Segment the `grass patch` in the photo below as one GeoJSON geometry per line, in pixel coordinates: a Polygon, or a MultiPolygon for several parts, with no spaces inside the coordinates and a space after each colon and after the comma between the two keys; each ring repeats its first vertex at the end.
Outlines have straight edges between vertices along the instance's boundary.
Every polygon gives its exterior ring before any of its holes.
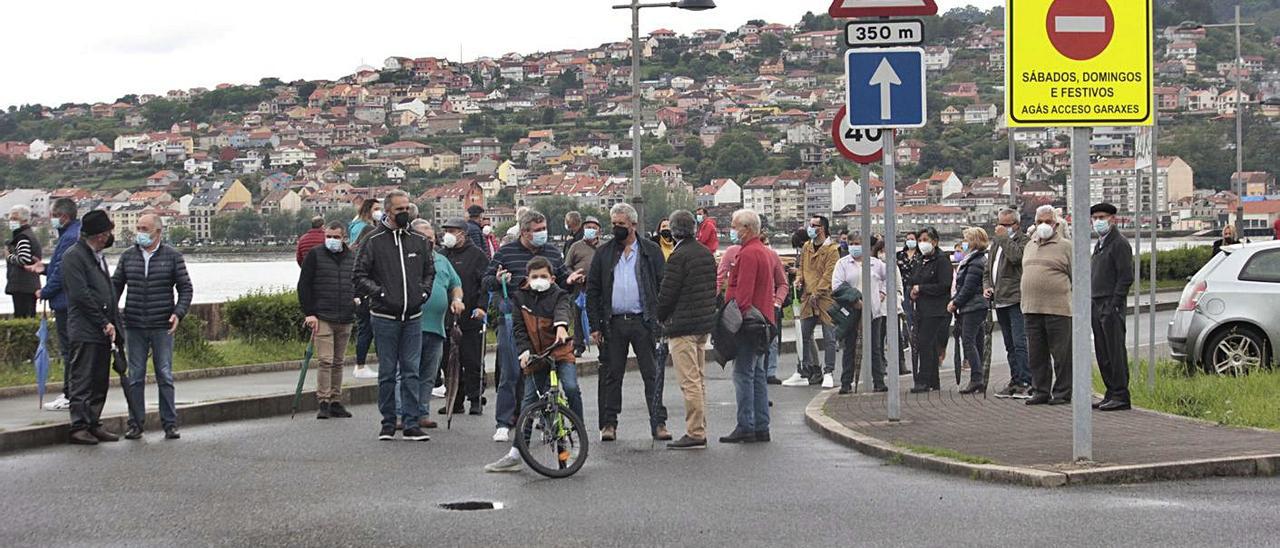
{"type": "Polygon", "coordinates": [[[926,454],[950,459],[971,464],[993,464],[996,462],[988,458],[962,453],[954,450],[929,446],[908,443],[894,442],[895,446],[917,453],[926,454]]]}
{"type": "MultiPolygon", "coordinates": [[[[1156,282],[1156,291],[1179,290],[1184,289],[1187,284],[1187,280],[1178,280],[1174,279],[1170,280],[1161,279],[1156,282]]],[[[1134,283],[1143,296],[1149,292],[1149,279],[1145,279],[1134,283]]]]}
{"type": "MultiPolygon", "coordinates": [[[[297,341],[282,342],[276,341],[250,342],[240,339],[209,342],[212,355],[196,357],[188,355],[181,351],[174,352],[174,371],[182,371],[301,360],[305,354],[306,343],[297,341]]],[[[31,363],[0,366],[0,387],[31,385],[36,383],[34,369],[31,363]]],[[[61,360],[55,357],[50,363],[49,382],[61,382],[63,377],[61,360]]],[[[354,344],[348,346],[350,356],[354,356],[354,344]]],[[[117,377],[113,370],[111,377],[117,377]]],[[[152,366],[148,364],[149,372],[152,366]]]]}
{"type": "MultiPolygon", "coordinates": [[[[1280,430],[1280,406],[1275,399],[1280,392],[1280,369],[1265,370],[1241,377],[1217,376],[1199,372],[1188,374],[1184,365],[1174,361],[1157,361],[1155,389],[1149,390],[1146,383],[1145,361],[1141,362],[1138,371],[1131,379],[1130,388],[1132,402],[1135,406],[1213,422],[1226,426],[1249,427],[1280,430]]],[[[1094,390],[1100,393],[1105,390],[1099,374],[1094,370],[1094,390]]]]}

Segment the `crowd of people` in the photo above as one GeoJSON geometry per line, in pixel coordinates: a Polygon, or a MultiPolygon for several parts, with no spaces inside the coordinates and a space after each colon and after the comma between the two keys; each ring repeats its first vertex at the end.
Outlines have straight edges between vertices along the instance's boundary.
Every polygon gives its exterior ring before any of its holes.
{"type": "MultiPolygon", "coordinates": [[[[572,411],[585,419],[576,363],[589,346],[599,350],[596,426],[604,443],[621,436],[622,388],[628,361],[633,356],[644,388],[648,436],[678,450],[707,447],[705,367],[708,343],[732,362],[737,411],[735,428],[718,439],[723,443],[770,442],[769,385],[837,387],[848,394],[860,370],[862,344],[870,345],[872,392],[887,392],[886,374],[912,374],[912,394],[941,390],[939,373],[950,339],[956,338],[955,367],[970,372],[961,394],[987,393],[993,325],[1001,326],[1011,379],[995,396],[1025,399],[1028,405],[1069,403],[1071,396],[1071,247],[1066,224],[1051,206],[1037,209],[1033,226],[1022,228],[1015,210],[998,213],[993,234],[979,227],[967,228],[952,253],[945,253],[937,230],[927,226],[904,234],[894,258],[884,237],[844,231],[834,236],[829,218],[813,215],[791,237],[795,258],[786,262],[771,246],[760,216],[747,208],[733,213],[724,252],[715,220],[705,209],[672,211],[650,234],[642,234],[637,210],[624,202],[610,208],[608,222],[572,211],[563,218],[568,237],[560,244],[550,242],[547,217],[522,207],[516,223],[500,241],[479,205],[437,227],[420,217],[408,194],[396,190],[379,200],[366,200],[350,223],[315,221],[297,245],[299,303],[315,346],[317,419],[350,418],[341,394],[348,344],[355,339],[354,376],[378,379],[379,439],[429,440],[431,397],[446,398],[438,413],[485,414],[485,333],[503,329],[494,375],[494,442],[511,443],[519,408],[536,400],[547,373],[523,374],[533,355],[551,357],[572,411]],[[783,381],[777,377],[781,323],[789,306],[798,322],[796,372],[783,381]],[[669,428],[663,381],[668,360],[675,370],[684,404],[684,432],[677,440],[669,428]],[[887,371],[886,338],[890,320],[902,324],[898,371],[887,371]],[[441,364],[456,347],[459,389],[442,393],[441,364]],[[901,283],[900,299],[889,303],[886,283],[901,283]],[[869,339],[858,320],[864,309],[871,315],[869,339]],[[376,342],[377,364],[368,364],[370,346],[376,342]]],[[[92,444],[119,439],[99,421],[113,360],[124,350],[129,414],[127,439],[141,438],[144,430],[146,361],[152,359],[160,394],[160,420],[167,439],[179,439],[172,373],[173,335],[191,305],[193,290],[181,253],[163,241],[163,225],[153,214],[138,218],[134,241],[111,272],[102,252],[113,244],[114,225],[105,212],[92,210],[79,220],[74,201],[55,201],[50,215],[60,237],[47,265],[30,226],[31,211],[19,205],[10,212],[8,287],[18,316],[34,316],[39,299],[53,308],[67,376],[63,395],[47,407],[71,412],[71,443],[92,444]]],[[[1091,317],[1097,358],[1107,390],[1099,410],[1129,409],[1124,302],[1133,280],[1132,248],[1115,226],[1116,207],[1103,203],[1091,207],[1094,237],[1091,317]]],[[[522,463],[513,447],[486,471],[518,471],[522,463]]]]}

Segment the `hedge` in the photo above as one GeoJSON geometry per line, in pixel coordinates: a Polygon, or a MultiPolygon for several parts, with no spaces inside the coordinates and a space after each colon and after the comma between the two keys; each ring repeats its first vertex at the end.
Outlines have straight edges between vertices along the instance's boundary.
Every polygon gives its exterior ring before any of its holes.
{"type": "MultiPolygon", "coordinates": [[[[1185,247],[1157,252],[1157,265],[1156,272],[1158,280],[1174,280],[1185,281],[1199,271],[1212,257],[1212,246],[1198,246],[1196,247],[1185,247]]],[[[1140,254],[1139,259],[1141,266],[1141,274],[1144,279],[1150,279],[1150,252],[1140,254]]]]}
{"type": "Polygon", "coordinates": [[[307,340],[307,335],[303,324],[304,318],[302,314],[296,291],[280,293],[254,292],[225,303],[223,307],[223,316],[234,335],[251,342],[262,341],[272,341],[307,340]]]}
{"type": "MultiPolygon", "coordinates": [[[[37,333],[40,321],[37,317],[23,319],[6,319],[0,320],[0,364],[14,366],[27,364],[34,358],[38,345],[37,333]]],[[[57,345],[57,337],[54,324],[50,319],[47,347],[51,361],[59,359],[59,353],[57,345]]]]}

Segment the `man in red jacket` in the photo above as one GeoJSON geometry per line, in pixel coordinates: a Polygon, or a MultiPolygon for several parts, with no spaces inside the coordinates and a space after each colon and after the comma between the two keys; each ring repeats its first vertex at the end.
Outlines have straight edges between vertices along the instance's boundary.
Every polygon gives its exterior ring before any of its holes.
{"type": "Polygon", "coordinates": [[[775,314],[773,253],[765,247],[760,237],[761,223],[758,214],[751,210],[744,209],[733,213],[732,228],[742,242],[740,251],[730,273],[726,299],[734,301],[743,314],[743,323],[737,335],[737,355],[735,359],[733,378],[737,405],[737,426],[731,434],[720,438],[720,443],[770,442],[767,372],[767,355],[769,342],[776,334],[777,319],[775,314]]]}
{"type": "Polygon", "coordinates": [[[319,216],[314,216],[311,221],[311,229],[299,237],[296,246],[296,261],[300,267],[311,249],[325,243],[324,225],[325,221],[323,217],[319,216]]]}
{"type": "Polygon", "coordinates": [[[700,224],[696,236],[697,241],[711,251],[713,255],[718,251],[718,233],[714,217],[709,215],[706,208],[698,208],[696,211],[696,221],[700,224]]]}

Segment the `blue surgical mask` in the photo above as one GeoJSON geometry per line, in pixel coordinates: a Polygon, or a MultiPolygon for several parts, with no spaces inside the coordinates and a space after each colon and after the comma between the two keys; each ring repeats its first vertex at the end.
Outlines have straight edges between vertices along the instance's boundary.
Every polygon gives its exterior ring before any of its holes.
{"type": "Polygon", "coordinates": [[[583,229],[583,239],[590,240],[596,240],[598,233],[598,229],[592,228],[587,228],[583,229]]]}
{"type": "Polygon", "coordinates": [[[545,229],[544,231],[535,232],[532,237],[532,242],[534,246],[540,247],[546,245],[548,238],[548,233],[545,229]]]}
{"type": "Polygon", "coordinates": [[[22,227],[22,223],[19,221],[12,221],[12,220],[7,223],[11,231],[17,231],[22,227]]]}
{"type": "Polygon", "coordinates": [[[964,253],[968,253],[970,249],[970,243],[966,241],[967,242],[962,242],[961,246],[962,250],[964,253]]]}
{"type": "Polygon", "coordinates": [[[806,230],[808,237],[812,240],[816,239],[817,235],[817,230],[814,226],[809,226],[806,230]]]}
{"type": "Polygon", "coordinates": [[[906,247],[909,249],[916,249],[917,247],[917,241],[915,240],[907,240],[906,243],[906,247]]]}
{"type": "Polygon", "coordinates": [[[51,217],[51,225],[55,230],[61,228],[62,224],[62,221],[60,217],[51,217]]]}
{"type": "Polygon", "coordinates": [[[1093,230],[1100,235],[1104,236],[1110,231],[1111,225],[1109,221],[1104,219],[1093,220],[1093,230]]]}
{"type": "Polygon", "coordinates": [[[696,217],[696,221],[699,223],[703,222],[704,218],[704,216],[702,215],[697,215],[696,217]]]}
{"type": "Polygon", "coordinates": [[[325,242],[325,246],[330,252],[334,253],[338,253],[342,251],[343,247],[343,243],[341,239],[337,238],[326,238],[325,242]]]}
{"type": "Polygon", "coordinates": [[[856,259],[861,259],[863,256],[863,250],[861,246],[850,247],[849,250],[850,256],[856,259]]]}
{"type": "Polygon", "coordinates": [[[135,242],[140,246],[144,248],[150,247],[153,242],[152,234],[144,232],[140,232],[135,235],[135,242]]]}
{"type": "Polygon", "coordinates": [[[732,243],[736,244],[740,243],[740,238],[738,232],[734,229],[730,228],[729,233],[730,239],[732,243]]]}

